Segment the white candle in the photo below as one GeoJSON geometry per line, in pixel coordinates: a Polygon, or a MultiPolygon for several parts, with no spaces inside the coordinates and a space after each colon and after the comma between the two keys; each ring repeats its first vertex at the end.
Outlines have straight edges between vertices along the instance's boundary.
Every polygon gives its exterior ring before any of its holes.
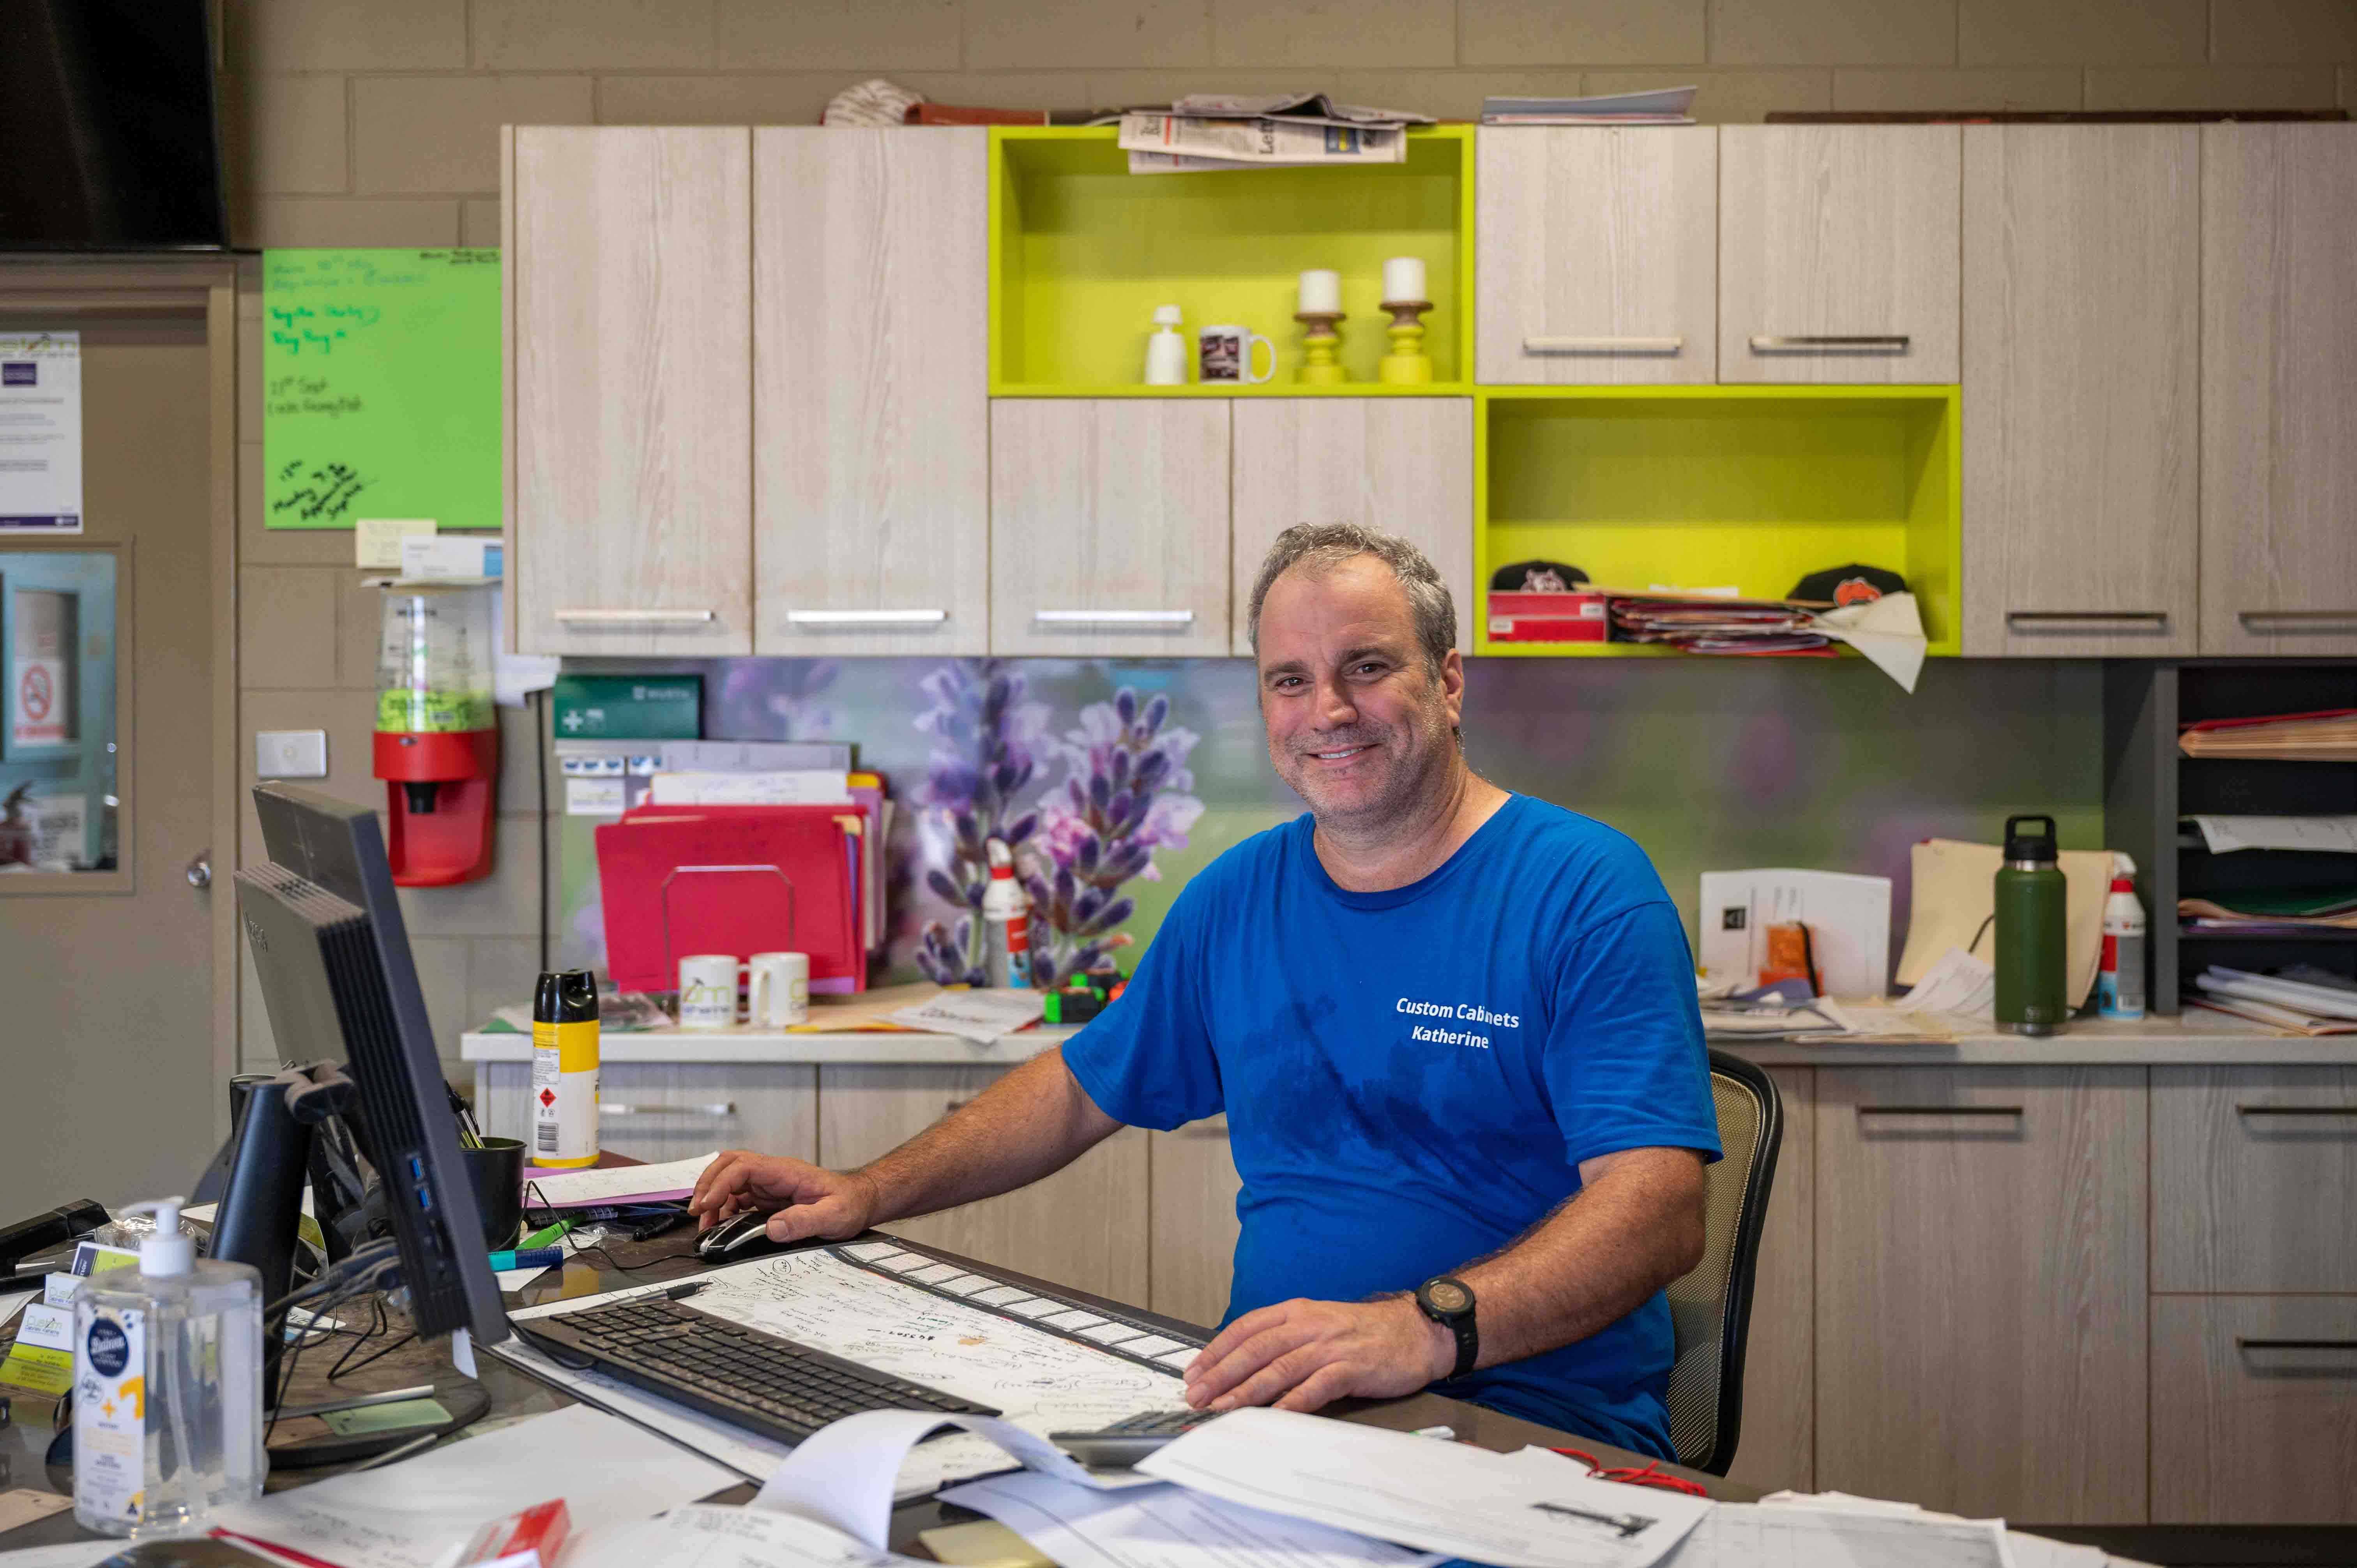
{"type": "Polygon", "coordinates": [[[1382,299],[1386,302],[1414,302],[1426,299],[1426,264],[1421,257],[1405,256],[1388,259],[1383,264],[1383,284],[1382,299]]]}
{"type": "Polygon", "coordinates": [[[1340,275],[1335,270],[1305,270],[1298,275],[1298,313],[1338,313],[1341,311],[1340,275]]]}

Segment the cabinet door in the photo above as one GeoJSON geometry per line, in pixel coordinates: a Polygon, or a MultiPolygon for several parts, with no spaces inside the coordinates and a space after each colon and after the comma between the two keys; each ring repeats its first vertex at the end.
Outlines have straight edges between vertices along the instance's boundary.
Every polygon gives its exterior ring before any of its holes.
{"type": "MultiPolygon", "coordinates": [[[[600,1148],[654,1164],[694,1156],[717,1148],[737,1146],[808,1160],[817,1157],[816,1069],[809,1065],[773,1063],[630,1062],[606,1064],[599,1072],[600,1148]]],[[[531,1066],[522,1062],[490,1062],[477,1066],[478,1115],[487,1134],[532,1139],[531,1066]]]]}
{"type": "MultiPolygon", "coordinates": [[[[883,1228],[906,1238],[1125,1304],[1145,1304],[1148,1291],[1148,1162],[1146,1133],[1125,1127],[1064,1170],[1009,1194],[883,1228]]],[[[1004,1075],[1001,1068],[847,1066],[820,1068],[820,1163],[842,1170],[874,1159],[931,1125],[1004,1075]]]]}
{"type": "Polygon", "coordinates": [[[1087,656],[1222,656],[1229,650],[1229,401],[1210,399],[996,400],[992,403],[991,651],[999,654],[1087,656]]]}
{"type": "Polygon", "coordinates": [[[984,653],[988,642],[987,131],[953,127],[914,136],[886,129],[761,127],[753,133],[756,651],[762,654],[984,653]]]}
{"type": "Polygon", "coordinates": [[[1712,127],[1481,127],[1477,137],[1477,381],[1487,383],[1583,384],[1708,383],[1717,372],[1717,133],[1712,127]]]}
{"type": "Polygon", "coordinates": [[[2357,270],[2350,264],[2350,236],[2357,231],[2357,126],[2235,124],[2202,127],[2201,510],[2201,650],[2203,655],[2357,655],[2357,270]]]}
{"type": "Polygon", "coordinates": [[[2154,1068],[2152,1072],[2153,1290],[2164,1293],[2357,1293],[2357,1068],[2154,1068]]]}
{"type": "Polygon", "coordinates": [[[511,328],[517,646],[524,652],[573,655],[738,654],[750,653],[751,478],[749,131],[740,128],[514,128],[507,195],[513,242],[511,328]]]}
{"type": "Polygon", "coordinates": [[[1241,1183],[1230,1149],[1227,1118],[1217,1116],[1149,1135],[1152,1226],[1150,1310],[1208,1327],[1220,1324],[1227,1306],[1232,1283],[1234,1250],[1240,1232],[1237,1204],[1241,1183]]]}
{"type": "Polygon", "coordinates": [[[2196,651],[2199,249],[2198,139],[2195,127],[2121,125],[1964,127],[1963,398],[1964,653],[1973,656],[2190,655],[2196,651]]]}
{"type": "Polygon", "coordinates": [[[1251,655],[1247,624],[1252,589],[1266,550],[1283,530],[1299,522],[1358,521],[1400,534],[1423,549],[1448,585],[1458,616],[1458,648],[1470,650],[1472,617],[1477,611],[1472,569],[1472,401],[1463,398],[1239,399],[1233,409],[1234,444],[1231,653],[1251,655]]]}
{"type": "Polygon", "coordinates": [[[2357,1408],[2357,1296],[2153,1296],[2152,1305],[2153,1391],[2151,1463],[2154,1524],[2357,1524],[2357,1434],[2350,1416],[2357,1408]]]}
{"type": "Polygon", "coordinates": [[[2141,1069],[1818,1069],[1817,1294],[1817,1486],[1964,1513],[2066,1523],[2142,1522],[2146,1510],[2146,1096],[2141,1069]]]}
{"type": "Polygon", "coordinates": [[[1721,129],[1719,157],[1719,380],[1724,382],[1822,383],[1948,383],[1958,378],[1960,135],[1958,126],[1731,126],[1721,129]]]}
{"type": "Polygon", "coordinates": [[[1762,1230],[1747,1343],[1740,1424],[1735,1462],[1727,1473],[1728,1480],[1764,1490],[1814,1490],[1814,1069],[1778,1068],[1767,1069],[1781,1100],[1784,1121],[1782,1142],[1762,1230]]]}

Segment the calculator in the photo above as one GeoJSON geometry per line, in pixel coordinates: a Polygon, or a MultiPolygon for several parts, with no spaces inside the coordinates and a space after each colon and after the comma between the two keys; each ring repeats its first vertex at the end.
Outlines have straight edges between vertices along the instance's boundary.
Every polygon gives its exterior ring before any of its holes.
{"type": "Polygon", "coordinates": [[[1142,1412],[1097,1430],[1050,1432],[1049,1439],[1086,1465],[1102,1467],[1119,1468],[1130,1466],[1191,1429],[1222,1414],[1209,1410],[1179,1409],[1142,1412]]]}

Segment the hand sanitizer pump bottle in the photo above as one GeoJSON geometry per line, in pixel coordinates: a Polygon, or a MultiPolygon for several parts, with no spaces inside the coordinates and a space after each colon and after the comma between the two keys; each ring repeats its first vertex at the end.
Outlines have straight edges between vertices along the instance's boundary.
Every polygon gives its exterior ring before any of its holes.
{"type": "Polygon", "coordinates": [[[141,1241],[139,1268],[95,1275],[82,1282],[75,1296],[74,1489],[76,1520],[86,1528],[110,1535],[151,1538],[196,1533],[213,1510],[259,1498],[266,1468],[262,1407],[262,1310],[259,1273],[248,1265],[194,1258],[194,1240],[180,1230],[180,1197],[130,1206],[124,1213],[153,1212],[157,1231],[141,1241]]]}

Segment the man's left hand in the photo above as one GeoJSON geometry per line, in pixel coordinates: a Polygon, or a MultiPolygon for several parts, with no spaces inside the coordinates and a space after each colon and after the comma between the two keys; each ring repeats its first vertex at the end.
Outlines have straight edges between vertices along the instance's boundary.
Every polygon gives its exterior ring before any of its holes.
{"type": "Polygon", "coordinates": [[[1185,1372],[1186,1402],[1192,1407],[1223,1411],[1274,1402],[1280,1409],[1310,1412],[1343,1396],[1388,1397],[1410,1394],[1448,1375],[1455,1364],[1455,1341],[1444,1327],[1425,1316],[1413,1299],[1403,1297],[1381,1302],[1355,1304],[1296,1299],[1259,1309],[1235,1319],[1211,1342],[1185,1372]]]}

